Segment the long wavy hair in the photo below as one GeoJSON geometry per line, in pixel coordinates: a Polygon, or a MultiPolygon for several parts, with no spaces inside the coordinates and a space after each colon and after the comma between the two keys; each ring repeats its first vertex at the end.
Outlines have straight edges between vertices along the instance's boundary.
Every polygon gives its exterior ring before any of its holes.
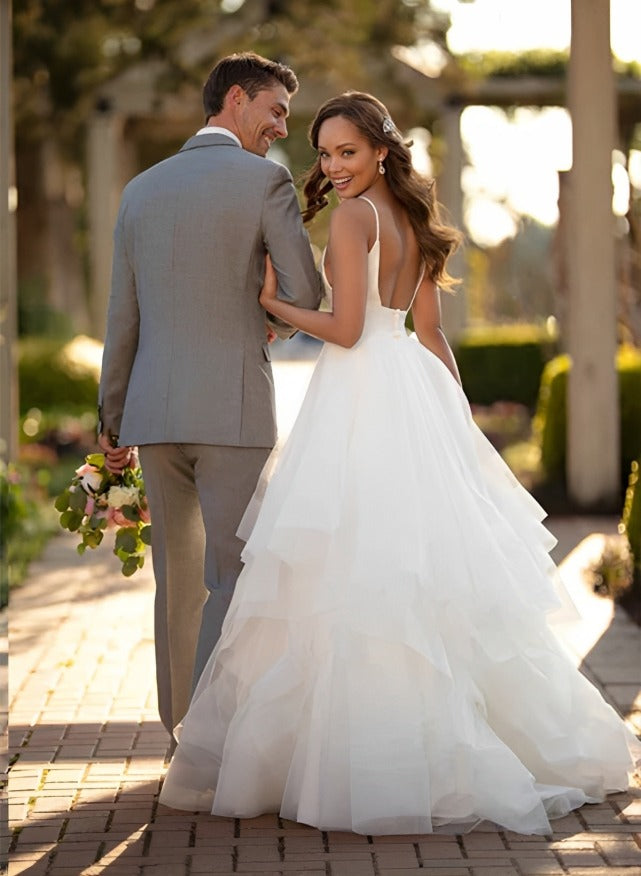
{"type": "MultiPolygon", "coordinates": [[[[407,212],[426,266],[426,274],[444,289],[450,289],[458,281],[449,276],[446,270],[446,260],[461,242],[461,234],[457,229],[442,222],[434,191],[434,181],[420,176],[411,164],[410,142],[406,143],[394,125],[384,104],[371,94],[355,91],[348,91],[325,102],[318,111],[310,127],[308,135],[311,145],[317,151],[319,132],[323,122],[332,117],[341,116],[352,122],[374,148],[384,146],[388,148],[388,154],[384,161],[387,182],[392,192],[407,212]]],[[[304,222],[309,221],[328,204],[327,195],[333,186],[321,171],[320,156],[305,176],[303,191],[306,199],[306,207],[303,213],[304,222]]]]}

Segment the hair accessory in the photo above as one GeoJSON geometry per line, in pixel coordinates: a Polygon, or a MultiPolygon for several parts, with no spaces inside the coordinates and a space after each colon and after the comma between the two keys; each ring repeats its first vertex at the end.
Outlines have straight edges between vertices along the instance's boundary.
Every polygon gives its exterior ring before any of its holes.
{"type": "Polygon", "coordinates": [[[395,132],[396,130],[394,123],[390,117],[384,117],[382,124],[382,129],[385,134],[389,135],[395,132]]]}

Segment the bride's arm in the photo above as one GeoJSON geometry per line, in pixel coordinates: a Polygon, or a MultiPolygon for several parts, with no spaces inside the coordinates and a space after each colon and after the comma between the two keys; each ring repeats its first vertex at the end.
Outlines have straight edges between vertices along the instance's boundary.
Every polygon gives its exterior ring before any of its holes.
{"type": "Polygon", "coordinates": [[[461,379],[454,356],[441,327],[441,316],[440,295],[438,287],[430,278],[426,277],[422,282],[416,295],[412,308],[412,314],[415,331],[420,343],[441,359],[461,386],[461,379]]]}
{"type": "Polygon", "coordinates": [[[332,214],[328,250],[331,254],[333,305],[333,312],[320,312],[295,306],[277,298],[277,278],[268,258],[265,280],[260,296],[260,303],[269,313],[282,319],[296,328],[322,340],[346,347],[352,347],[362,335],[367,287],[368,222],[370,217],[360,201],[350,200],[342,203],[332,214]]]}

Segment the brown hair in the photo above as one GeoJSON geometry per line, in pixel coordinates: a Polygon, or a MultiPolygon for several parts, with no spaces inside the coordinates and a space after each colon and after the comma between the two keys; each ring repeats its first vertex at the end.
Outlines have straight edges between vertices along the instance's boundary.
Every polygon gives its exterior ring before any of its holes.
{"type": "MultiPolygon", "coordinates": [[[[434,180],[426,180],[413,169],[409,148],[411,142],[405,143],[394,125],[384,104],[370,94],[354,91],[348,91],[325,102],[318,111],[309,129],[309,140],[314,149],[318,148],[319,130],[324,121],[335,116],[341,116],[353,123],[374,148],[384,146],[389,149],[385,162],[388,183],[392,192],[406,210],[415,234],[429,277],[447,290],[456,282],[446,273],[445,266],[448,257],[457,247],[461,239],[460,231],[441,222],[438,204],[434,195],[434,180]]],[[[305,177],[304,193],[307,203],[303,215],[304,221],[309,221],[328,204],[327,194],[332,188],[331,182],[324,177],[319,156],[305,177]]]]}
{"type": "Polygon", "coordinates": [[[293,71],[287,65],[267,59],[253,52],[245,52],[230,55],[220,60],[213,69],[203,87],[203,102],[206,120],[221,112],[226,94],[233,85],[240,85],[252,101],[260,91],[274,86],[279,83],[285,87],[289,94],[294,94],[298,89],[298,81],[293,71]]]}

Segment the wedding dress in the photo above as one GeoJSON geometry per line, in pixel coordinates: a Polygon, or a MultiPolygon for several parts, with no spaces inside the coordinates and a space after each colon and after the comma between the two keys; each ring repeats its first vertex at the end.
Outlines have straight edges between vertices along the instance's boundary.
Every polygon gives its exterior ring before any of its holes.
{"type": "Polygon", "coordinates": [[[352,349],[325,344],[297,420],[269,479],[260,484],[243,524],[251,530],[243,554],[244,566],[218,643],[200,679],[189,710],[177,732],[179,742],[162,789],[161,802],[172,807],[244,818],[270,812],[324,829],[373,834],[467,830],[484,820],[521,833],[549,833],[549,820],[628,785],[627,774],[641,750],[634,736],[567,656],[549,624],[569,611],[548,552],[556,542],[541,523],[544,512],[518,482],[473,422],[465,396],[443,362],[404,331],[405,312],[383,307],[378,294],[379,240],[368,256],[368,290],[363,335],[352,349]]]}

